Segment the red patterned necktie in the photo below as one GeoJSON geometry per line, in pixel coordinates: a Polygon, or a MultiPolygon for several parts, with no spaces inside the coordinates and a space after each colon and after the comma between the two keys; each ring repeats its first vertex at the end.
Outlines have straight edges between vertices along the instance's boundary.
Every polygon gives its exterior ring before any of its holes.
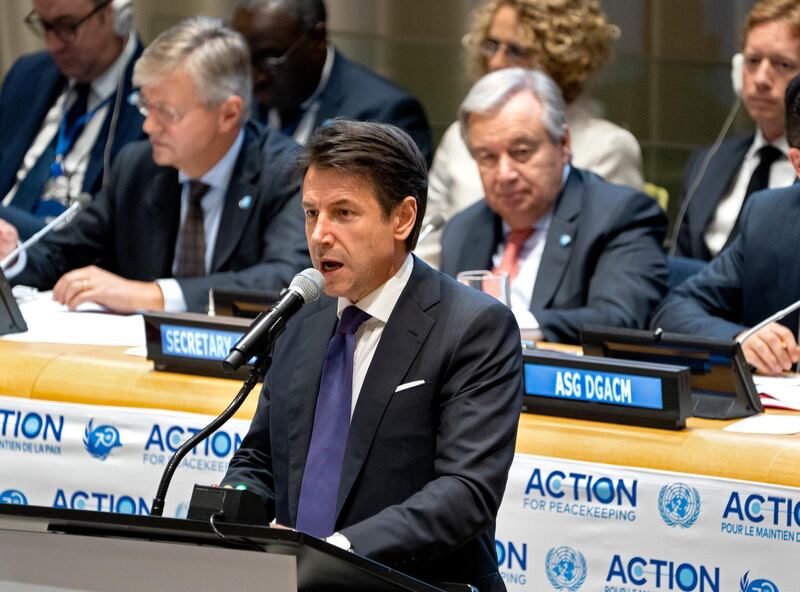
{"type": "Polygon", "coordinates": [[[508,235],[500,265],[493,269],[494,274],[503,271],[507,272],[510,281],[513,281],[519,270],[519,257],[522,247],[526,241],[534,232],[534,228],[525,228],[527,229],[511,230],[508,235]]]}

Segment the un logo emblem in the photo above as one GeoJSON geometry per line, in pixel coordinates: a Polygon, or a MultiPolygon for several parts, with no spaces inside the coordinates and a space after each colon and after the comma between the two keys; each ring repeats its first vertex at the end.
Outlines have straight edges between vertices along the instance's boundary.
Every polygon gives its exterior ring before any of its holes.
{"type": "Polygon", "coordinates": [[[744,575],[740,581],[740,592],[779,592],[779,588],[771,581],[764,579],[760,579],[749,581],[749,571],[744,574],[744,575]]]}
{"type": "Polygon", "coordinates": [[[695,523],[699,515],[701,506],[700,496],[697,489],[682,483],[675,483],[661,488],[658,503],[660,515],[666,524],[671,527],[679,526],[683,528],[689,528],[695,523]]]}
{"type": "Polygon", "coordinates": [[[0,503],[6,504],[21,505],[27,505],[28,501],[26,497],[22,492],[18,490],[9,489],[4,491],[0,492],[0,503]]]}
{"type": "Polygon", "coordinates": [[[122,446],[118,429],[111,425],[101,425],[94,428],[92,418],[86,426],[83,442],[86,451],[92,456],[100,460],[105,460],[114,448],[122,446]]]}
{"type": "Polygon", "coordinates": [[[585,558],[581,553],[565,546],[549,549],[547,554],[545,564],[547,577],[554,589],[561,591],[566,590],[573,592],[579,589],[586,579],[587,571],[585,558]]]}

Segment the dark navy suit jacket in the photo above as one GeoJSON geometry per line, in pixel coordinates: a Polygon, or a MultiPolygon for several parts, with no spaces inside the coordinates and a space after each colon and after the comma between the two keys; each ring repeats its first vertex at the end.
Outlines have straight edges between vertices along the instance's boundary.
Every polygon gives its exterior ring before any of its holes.
{"type": "MultiPolygon", "coordinates": [[[[505,590],[499,574],[493,539],[494,523],[514,453],[516,428],[522,399],[522,365],[518,328],[510,311],[494,299],[463,286],[415,258],[413,272],[386,325],[359,394],[350,426],[338,495],[336,529],[346,536],[356,552],[424,579],[470,583],[483,591],[505,590]],[[424,383],[397,392],[397,386],[419,381],[424,383]]],[[[250,429],[230,464],[224,484],[243,483],[263,497],[269,513],[282,525],[295,525],[301,484],[310,442],[317,397],[327,346],[337,324],[336,299],[323,296],[318,302],[305,306],[287,325],[286,331],[277,341],[273,362],[250,429]]]]}
{"type": "Polygon", "coordinates": [[[408,133],[419,147],[430,166],[432,156],[432,147],[430,129],[423,109],[419,101],[408,93],[364,66],[350,60],[341,53],[336,51],[330,78],[320,97],[320,107],[314,129],[330,119],[341,117],[362,121],[370,121],[394,124],[408,133]]]}
{"type": "MultiPolygon", "coordinates": [[[[667,267],[662,245],[666,230],[666,217],[655,200],[632,188],[608,183],[595,174],[573,167],[555,206],[531,300],[530,310],[538,320],[545,338],[550,341],[578,343],[582,326],[590,324],[644,329],[652,312],[666,293],[667,267]]],[[[459,271],[492,268],[492,257],[504,239],[501,219],[481,200],[452,218],[445,228],[442,240],[441,270],[455,276],[459,271]]]]}
{"type": "MultiPolygon", "coordinates": [[[[40,52],[18,59],[7,74],[0,92],[0,200],[10,191],[16,181],[16,175],[28,150],[39,132],[45,116],[63,90],[67,80],[47,52],[40,52]]],[[[135,52],[127,66],[119,115],[110,152],[111,162],[125,143],[145,138],[142,128],[143,119],[137,109],[128,103],[127,98],[132,91],[131,79],[134,64],[143,51],[137,39],[135,52]]],[[[82,190],[92,195],[99,190],[102,182],[104,154],[111,123],[115,94],[96,142],[91,151],[82,190]]],[[[43,226],[44,222],[31,214],[36,203],[19,201],[16,197],[9,208],[0,207],[0,218],[6,219],[16,226],[22,235],[28,236],[43,226]]]]}
{"type": "MultiPolygon", "coordinates": [[[[674,290],[664,302],[654,316],[651,325],[665,330],[721,339],[729,339],[800,298],[800,251],[797,247],[798,228],[800,228],[800,186],[795,185],[785,188],[764,191],[752,195],[743,209],[739,236],[703,269],[674,290]]],[[[780,322],[797,335],[799,312],[793,312],[780,322]]]]}
{"type": "MultiPolygon", "coordinates": [[[[139,141],[124,147],[112,168],[108,184],[98,194],[92,204],[63,229],[52,233],[28,251],[28,265],[13,281],[49,290],[66,271],[93,264],[126,278],[145,281],[171,277],[176,243],[180,222],[181,189],[176,168],[157,166],[152,159],[152,149],[149,141],[139,141]]],[[[309,264],[304,231],[304,218],[300,203],[300,183],[294,168],[297,145],[281,134],[263,131],[256,123],[246,129],[244,142],[233,172],[224,203],[211,267],[208,276],[178,279],[190,311],[205,312],[210,287],[278,291],[288,285],[295,274],[309,264]]]]}
{"type": "Polygon", "coordinates": [[[696,181],[702,164],[708,153],[709,148],[695,152],[690,158],[686,165],[683,184],[684,199],[690,199],[677,239],[676,255],[708,261],[712,256],[705,243],[704,234],[722,198],[729,190],[742,164],[744,157],[754,138],[753,134],[724,140],[710,162],[694,192],[689,196],[688,191],[696,181]]]}

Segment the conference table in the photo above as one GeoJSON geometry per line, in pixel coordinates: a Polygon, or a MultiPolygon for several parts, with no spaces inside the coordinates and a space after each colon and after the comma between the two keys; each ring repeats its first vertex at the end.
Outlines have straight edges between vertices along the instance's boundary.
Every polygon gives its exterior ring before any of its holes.
{"type": "MultiPolygon", "coordinates": [[[[686,429],[674,431],[522,413],[519,423],[516,457],[498,519],[496,548],[501,569],[509,590],[580,589],[615,591],[635,589],[718,590],[758,580],[791,582],[790,566],[800,534],[800,435],[741,434],[722,429],[735,422],[689,418],[686,429]]],[[[226,407],[242,384],[237,380],[156,371],[149,360],[120,346],[0,341],[0,501],[20,503],[15,494],[33,504],[146,513],[147,491],[152,491],[165,458],[183,436],[226,407]],[[67,444],[63,435],[58,459],[11,442],[20,425],[46,437],[46,418],[59,417],[68,424],[74,409],[77,443],[67,444]],[[107,430],[99,435],[112,437],[100,462],[87,443],[101,421],[107,430]],[[80,463],[95,462],[90,468],[69,467],[59,472],[51,468],[81,454],[80,463]],[[119,477],[143,483],[144,493],[130,493],[132,483],[115,490],[119,477]],[[47,490],[48,475],[60,482],[47,490]],[[142,436],[131,435],[141,423],[142,436]],[[127,451],[138,437],[136,452],[127,451]],[[36,488],[48,491],[37,498],[36,488]],[[143,478],[145,468],[153,474],[143,478]]],[[[172,510],[173,516],[185,515],[190,485],[225,473],[226,461],[245,432],[258,400],[254,392],[238,412],[218,453],[198,451],[172,510]]],[[[770,410],[768,415],[793,414],[770,410]]]]}
{"type": "MultiPolygon", "coordinates": [[[[671,471],[800,487],[800,436],[742,434],[727,432],[721,429],[737,420],[710,420],[689,417],[686,429],[675,431],[529,414],[521,414],[516,448],[519,453],[667,471],[671,471]]],[[[180,411],[214,416],[224,409],[242,384],[239,380],[155,371],[151,362],[140,356],[126,354],[127,347],[0,341],[0,395],[50,401],[180,411]]],[[[258,396],[254,392],[234,416],[249,421],[255,410],[258,396]]],[[[769,414],[793,413],[768,409],[769,414]]]]}

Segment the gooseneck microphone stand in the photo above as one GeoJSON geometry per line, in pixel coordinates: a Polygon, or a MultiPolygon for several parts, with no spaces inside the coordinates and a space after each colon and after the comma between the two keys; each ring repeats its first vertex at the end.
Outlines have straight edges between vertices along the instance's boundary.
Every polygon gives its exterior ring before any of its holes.
{"type": "Polygon", "coordinates": [[[152,516],[163,516],[166,495],[173,475],[183,458],[200,442],[204,440],[231,418],[241,406],[257,383],[263,380],[271,364],[272,358],[272,348],[276,339],[284,327],[284,322],[279,322],[269,330],[269,346],[264,353],[255,358],[250,373],[237,394],[226,409],[206,426],[183,443],[169,460],[162,475],[157,491],[150,510],[152,516]]]}

